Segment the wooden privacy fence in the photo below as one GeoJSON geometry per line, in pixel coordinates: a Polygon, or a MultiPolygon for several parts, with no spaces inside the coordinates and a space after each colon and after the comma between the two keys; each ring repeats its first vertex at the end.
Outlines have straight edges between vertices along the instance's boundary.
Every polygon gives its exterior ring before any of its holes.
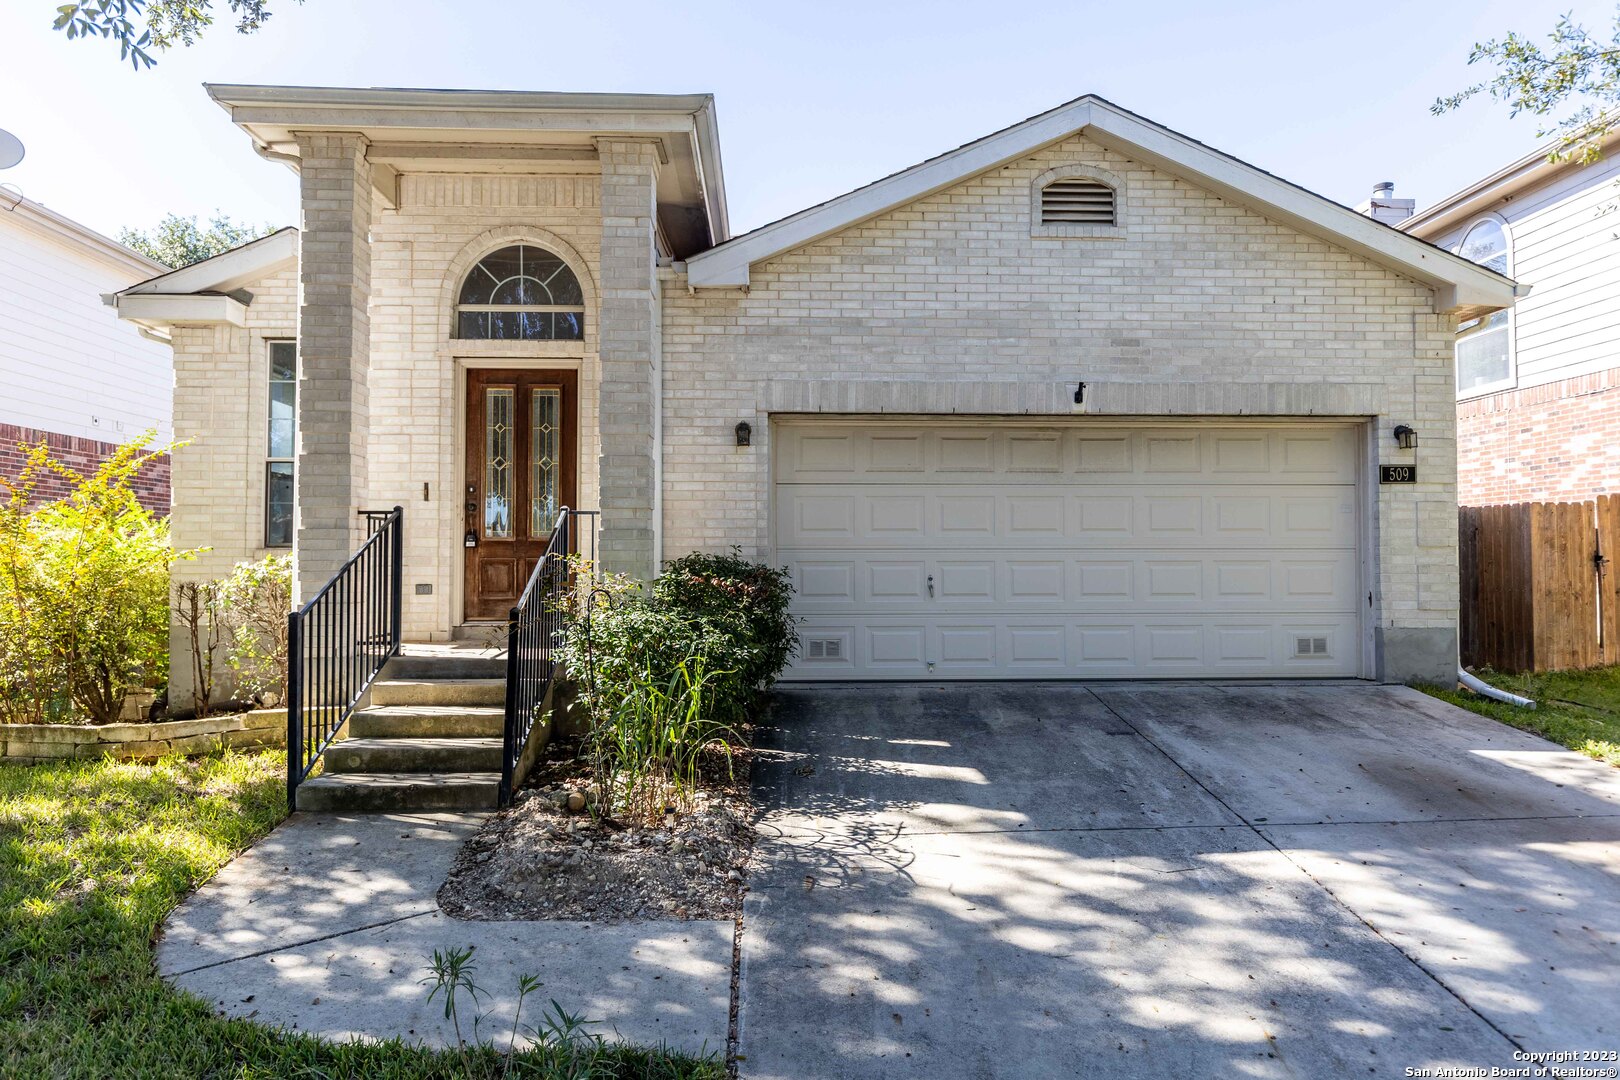
{"type": "Polygon", "coordinates": [[[1620,496],[1610,495],[1579,503],[1533,503],[1459,508],[1459,555],[1461,592],[1460,649],[1464,665],[1486,665],[1502,671],[1545,671],[1620,663],[1620,496]]]}

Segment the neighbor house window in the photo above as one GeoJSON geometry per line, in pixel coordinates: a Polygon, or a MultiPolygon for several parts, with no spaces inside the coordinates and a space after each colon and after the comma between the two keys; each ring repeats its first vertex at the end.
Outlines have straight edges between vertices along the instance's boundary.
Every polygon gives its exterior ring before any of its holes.
{"type": "Polygon", "coordinates": [[[296,422],[296,343],[289,341],[268,342],[269,369],[268,433],[265,493],[265,544],[272,547],[291,546],[293,541],[294,483],[294,453],[296,422]]]}
{"type": "MultiPolygon", "coordinates": [[[[1479,319],[1469,320],[1458,326],[1455,349],[1457,393],[1462,396],[1512,384],[1513,374],[1510,341],[1510,316],[1508,310],[1501,310],[1479,319]]],[[[1504,274],[1508,272],[1509,247],[1506,234],[1498,220],[1487,218],[1472,226],[1456,249],[1456,253],[1487,268],[1504,274]]]]}
{"type": "Polygon", "coordinates": [[[541,247],[521,244],[504,248],[481,259],[463,282],[456,306],[456,337],[463,339],[494,340],[582,340],[584,336],[584,297],[577,277],[562,259],[541,247]]]}

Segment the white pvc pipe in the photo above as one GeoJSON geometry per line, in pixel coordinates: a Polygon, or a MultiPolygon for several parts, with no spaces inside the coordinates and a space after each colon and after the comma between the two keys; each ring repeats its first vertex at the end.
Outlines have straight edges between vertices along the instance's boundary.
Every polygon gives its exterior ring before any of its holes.
{"type": "Polygon", "coordinates": [[[1483,696],[1524,708],[1535,709],[1537,706],[1535,701],[1494,687],[1459,667],[1457,674],[1460,683],[1472,691],[1483,696]]]}

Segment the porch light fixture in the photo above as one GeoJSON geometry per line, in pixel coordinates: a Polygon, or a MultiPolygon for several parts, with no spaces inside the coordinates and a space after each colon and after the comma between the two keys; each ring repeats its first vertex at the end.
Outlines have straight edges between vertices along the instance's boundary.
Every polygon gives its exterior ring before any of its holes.
{"type": "Polygon", "coordinates": [[[751,445],[751,439],[752,429],[750,424],[745,421],[741,421],[735,427],[735,431],[736,445],[740,447],[747,447],[751,445]]]}
{"type": "Polygon", "coordinates": [[[1415,449],[1418,443],[1416,431],[1411,426],[1403,424],[1395,428],[1393,433],[1399,449],[1415,449]]]}

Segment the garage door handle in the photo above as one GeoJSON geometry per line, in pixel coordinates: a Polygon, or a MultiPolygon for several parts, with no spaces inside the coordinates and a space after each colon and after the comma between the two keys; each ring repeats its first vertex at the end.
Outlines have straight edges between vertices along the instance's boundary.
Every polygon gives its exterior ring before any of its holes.
{"type": "Polygon", "coordinates": [[[929,598],[934,596],[934,579],[933,575],[927,575],[927,589],[929,598]]]}

